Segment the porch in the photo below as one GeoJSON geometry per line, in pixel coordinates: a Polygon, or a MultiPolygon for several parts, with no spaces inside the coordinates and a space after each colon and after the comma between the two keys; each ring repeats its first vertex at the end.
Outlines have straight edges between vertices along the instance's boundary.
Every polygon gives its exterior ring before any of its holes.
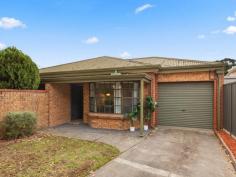
{"type": "MultiPolygon", "coordinates": [[[[46,89],[50,92],[54,91],[50,95],[57,93],[60,100],[66,103],[57,103],[62,110],[60,110],[64,116],[68,117],[66,122],[77,121],[79,120],[93,128],[123,130],[128,130],[130,126],[130,121],[127,115],[140,105],[140,111],[138,120],[135,122],[134,126],[140,130],[140,136],[144,136],[144,100],[146,96],[151,95],[151,77],[147,74],[128,74],[124,75],[118,74],[115,70],[114,74],[103,76],[97,76],[96,80],[90,78],[86,80],[70,81],[69,80],[63,81],[56,81],[46,84],[46,89]],[[63,109],[66,113],[66,116],[62,111],[63,109]]],[[[62,124],[64,122],[60,122],[58,125],[62,124]]],[[[62,117],[60,114],[57,118],[58,121],[59,116],[62,117]]],[[[53,116],[50,120],[54,119],[53,116]]]]}

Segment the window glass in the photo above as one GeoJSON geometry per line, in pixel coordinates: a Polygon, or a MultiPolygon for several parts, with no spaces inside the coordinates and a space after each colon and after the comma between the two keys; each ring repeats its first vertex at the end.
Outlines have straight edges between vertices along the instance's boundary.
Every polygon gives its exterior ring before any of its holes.
{"type": "Polygon", "coordinates": [[[139,84],[136,82],[102,82],[98,83],[90,83],[90,103],[89,101],[90,107],[90,111],[92,112],[109,113],[113,113],[122,114],[131,112],[135,108],[138,103],[139,99],[139,84]]]}

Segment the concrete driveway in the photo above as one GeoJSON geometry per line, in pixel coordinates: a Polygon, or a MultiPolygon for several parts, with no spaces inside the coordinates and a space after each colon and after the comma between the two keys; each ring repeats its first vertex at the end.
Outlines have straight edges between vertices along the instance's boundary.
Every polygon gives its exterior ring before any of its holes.
{"type": "Polygon", "coordinates": [[[75,125],[71,124],[66,124],[45,130],[46,131],[58,135],[63,136],[107,143],[117,147],[122,152],[120,156],[107,164],[91,175],[91,176],[102,177],[169,177],[231,177],[236,176],[232,165],[230,164],[229,159],[226,155],[218,140],[212,131],[208,131],[197,129],[192,129],[169,127],[160,127],[149,135],[142,138],[139,136],[139,132],[131,133],[127,131],[104,130],[91,128],[86,125],[82,124],[75,125]]]}
{"type": "Polygon", "coordinates": [[[180,176],[189,177],[231,177],[236,176],[233,167],[230,163],[229,160],[221,146],[218,140],[212,132],[206,131],[183,129],[167,127],[159,127],[157,131],[154,133],[128,149],[118,157],[91,175],[91,176],[104,177],[155,177],[182,177],[180,176]]]}

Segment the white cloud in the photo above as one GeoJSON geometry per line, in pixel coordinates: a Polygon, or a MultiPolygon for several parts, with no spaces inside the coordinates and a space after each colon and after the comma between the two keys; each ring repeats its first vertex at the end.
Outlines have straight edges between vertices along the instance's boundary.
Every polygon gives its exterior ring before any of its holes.
{"type": "Polygon", "coordinates": [[[0,50],[4,49],[5,47],[6,49],[6,45],[2,43],[0,43],[0,50]]]}
{"type": "Polygon", "coordinates": [[[236,17],[228,16],[227,19],[227,21],[231,22],[236,20],[236,17]]]}
{"type": "Polygon", "coordinates": [[[135,13],[137,14],[143,11],[153,7],[153,5],[149,4],[145,4],[141,6],[137,8],[136,7],[135,13]]]}
{"type": "Polygon", "coordinates": [[[125,51],[122,53],[121,52],[121,56],[120,54],[121,58],[127,59],[125,58],[130,58],[131,56],[131,54],[125,51]]]}
{"type": "Polygon", "coordinates": [[[199,39],[205,39],[207,37],[203,34],[201,34],[196,37],[199,39]]]}
{"type": "Polygon", "coordinates": [[[93,36],[94,37],[91,37],[86,40],[85,41],[86,44],[95,44],[99,42],[99,39],[97,37],[93,36]]]}
{"type": "Polygon", "coordinates": [[[25,28],[26,26],[24,23],[17,19],[8,17],[2,17],[0,20],[0,28],[8,29],[17,28],[25,28]]]}
{"type": "Polygon", "coordinates": [[[223,32],[227,34],[232,34],[230,35],[236,34],[236,26],[230,26],[226,28],[223,32]]]}

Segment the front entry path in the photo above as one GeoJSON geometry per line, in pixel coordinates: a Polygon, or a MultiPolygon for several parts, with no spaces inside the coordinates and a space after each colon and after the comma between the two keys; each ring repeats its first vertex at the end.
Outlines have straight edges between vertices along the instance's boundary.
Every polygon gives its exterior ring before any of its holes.
{"type": "Polygon", "coordinates": [[[119,149],[121,151],[119,152],[124,152],[141,142],[143,139],[147,137],[147,135],[142,138],[141,139],[139,135],[139,131],[132,133],[128,131],[109,130],[103,129],[96,129],[92,128],[87,125],[82,123],[80,124],[73,124],[69,123],[71,124],[66,124],[52,128],[46,129],[45,131],[52,133],[56,135],[69,137],[74,138],[79,138],[85,140],[101,142],[112,145],[119,149]]]}
{"type": "Polygon", "coordinates": [[[236,177],[234,169],[215,135],[209,131],[201,131],[197,129],[189,129],[169,127],[160,127],[148,136],[141,138],[138,136],[138,132],[133,134],[126,131],[114,131],[94,129],[89,128],[83,131],[79,130],[79,126],[67,125],[62,125],[49,131],[60,135],[104,142],[115,146],[121,150],[121,155],[104,166],[90,176],[103,177],[172,177],[236,177]]]}

